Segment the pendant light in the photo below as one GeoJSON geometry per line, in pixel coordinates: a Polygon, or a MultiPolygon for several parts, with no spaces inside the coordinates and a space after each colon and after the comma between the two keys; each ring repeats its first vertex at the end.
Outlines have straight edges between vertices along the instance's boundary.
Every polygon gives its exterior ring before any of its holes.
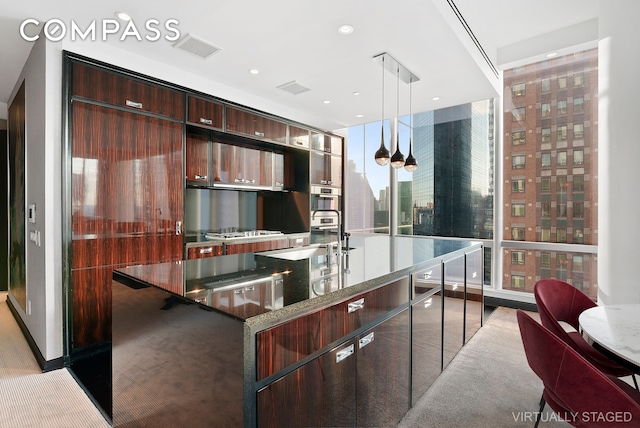
{"type": "Polygon", "coordinates": [[[410,106],[409,112],[410,118],[410,125],[409,148],[409,153],[406,159],[404,166],[405,170],[409,172],[414,172],[417,168],[417,161],[412,153],[412,143],[413,127],[412,104],[412,90],[411,92],[412,86],[412,79],[410,78],[409,86],[410,92],[410,98],[409,96],[410,106]]]}
{"type": "MultiPolygon", "coordinates": [[[[398,126],[396,125],[397,130],[396,147],[396,151],[391,158],[391,166],[397,169],[403,167],[405,163],[404,155],[400,152],[400,148],[399,134],[398,126]]],[[[399,91],[400,69],[398,65],[397,74],[397,104],[396,121],[399,117],[399,91]]]]}
{"type": "Polygon", "coordinates": [[[378,165],[383,166],[387,165],[389,163],[390,155],[390,151],[385,147],[384,142],[384,76],[385,69],[384,66],[384,57],[382,57],[382,105],[381,128],[381,141],[379,149],[375,153],[375,160],[378,165]]]}

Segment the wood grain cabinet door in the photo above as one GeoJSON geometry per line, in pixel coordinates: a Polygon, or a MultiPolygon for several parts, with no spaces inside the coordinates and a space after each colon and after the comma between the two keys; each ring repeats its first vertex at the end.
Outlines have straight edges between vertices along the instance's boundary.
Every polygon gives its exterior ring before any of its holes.
{"type": "Polygon", "coordinates": [[[219,103],[190,95],[188,97],[188,110],[187,121],[199,125],[217,129],[223,129],[223,112],[224,106],[219,103]]]}
{"type": "Polygon", "coordinates": [[[206,136],[187,134],[186,141],[185,166],[185,173],[187,181],[193,184],[208,185],[210,176],[209,165],[209,141],[206,136]]]}

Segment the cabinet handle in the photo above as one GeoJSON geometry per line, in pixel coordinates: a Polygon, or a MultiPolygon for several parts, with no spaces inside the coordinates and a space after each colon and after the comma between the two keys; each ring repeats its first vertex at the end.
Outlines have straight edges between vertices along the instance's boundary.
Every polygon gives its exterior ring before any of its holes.
{"type": "Polygon", "coordinates": [[[355,348],[354,344],[351,344],[350,346],[336,353],[336,363],[338,363],[342,361],[355,353],[355,348]]]}
{"type": "Polygon", "coordinates": [[[374,332],[372,332],[360,339],[359,340],[359,349],[360,349],[374,341],[374,332]]]}
{"type": "Polygon", "coordinates": [[[236,178],[234,181],[236,182],[234,183],[243,183],[246,181],[243,179],[236,178]]]}
{"type": "Polygon", "coordinates": [[[126,103],[126,106],[135,108],[140,109],[144,108],[143,107],[142,103],[135,102],[130,100],[126,100],[125,105],[126,103]]]}
{"type": "Polygon", "coordinates": [[[242,289],[236,289],[235,291],[234,289],[234,294],[241,294],[245,291],[242,289]]]}
{"type": "Polygon", "coordinates": [[[327,184],[332,185],[333,183],[333,181],[331,180],[327,180],[327,184]]]}
{"type": "Polygon", "coordinates": [[[210,119],[206,119],[201,117],[200,120],[201,123],[208,125],[212,125],[213,121],[210,119]]]}
{"type": "Polygon", "coordinates": [[[329,153],[331,153],[331,148],[329,147],[325,147],[324,150],[324,152],[329,153]]]}
{"type": "Polygon", "coordinates": [[[246,183],[250,184],[254,184],[255,183],[255,179],[248,179],[247,178],[246,183]]]}
{"type": "Polygon", "coordinates": [[[432,302],[432,298],[428,298],[430,299],[425,300],[424,304],[424,308],[427,308],[431,306],[432,302]]]}
{"type": "Polygon", "coordinates": [[[213,248],[211,247],[207,248],[200,249],[199,253],[202,254],[208,254],[213,252],[213,248]]]}
{"type": "Polygon", "coordinates": [[[320,182],[322,184],[328,184],[327,180],[325,180],[321,179],[320,182]]]}
{"type": "Polygon", "coordinates": [[[263,137],[266,135],[262,132],[256,131],[254,132],[255,136],[262,137],[263,137]]]}
{"type": "Polygon", "coordinates": [[[294,144],[302,146],[303,145],[305,144],[301,141],[295,141],[294,144]]]}
{"type": "Polygon", "coordinates": [[[180,221],[176,221],[176,235],[181,235],[182,233],[182,222],[180,221]]]}
{"type": "Polygon", "coordinates": [[[276,181],[275,184],[275,186],[283,186],[284,184],[280,182],[276,181]]]}
{"type": "Polygon", "coordinates": [[[207,176],[206,175],[202,176],[204,175],[195,175],[195,179],[200,180],[207,180],[207,176]]]}
{"type": "Polygon", "coordinates": [[[244,289],[247,291],[253,291],[255,290],[255,286],[249,286],[244,289]]]}
{"type": "Polygon", "coordinates": [[[424,279],[429,279],[432,275],[432,271],[429,271],[424,274],[424,279]]]}
{"type": "Polygon", "coordinates": [[[365,302],[364,298],[362,298],[348,304],[348,313],[351,313],[364,308],[364,304],[365,302]]]}

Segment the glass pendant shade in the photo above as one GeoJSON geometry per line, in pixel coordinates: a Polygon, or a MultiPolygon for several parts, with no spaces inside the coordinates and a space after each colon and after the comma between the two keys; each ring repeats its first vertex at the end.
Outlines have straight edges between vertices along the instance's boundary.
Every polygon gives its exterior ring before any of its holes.
{"type": "Polygon", "coordinates": [[[390,155],[390,151],[385,147],[384,142],[384,130],[382,127],[381,132],[381,143],[379,149],[375,153],[375,160],[378,165],[383,166],[387,165],[389,163],[390,155]]]}
{"type": "Polygon", "coordinates": [[[415,158],[412,153],[412,142],[410,137],[409,142],[409,153],[405,161],[404,166],[405,170],[409,172],[414,172],[417,168],[417,162],[415,158]]]}
{"type": "Polygon", "coordinates": [[[405,164],[405,160],[404,155],[400,152],[399,145],[399,135],[397,136],[396,151],[391,158],[391,164],[395,169],[401,168],[405,164]]]}

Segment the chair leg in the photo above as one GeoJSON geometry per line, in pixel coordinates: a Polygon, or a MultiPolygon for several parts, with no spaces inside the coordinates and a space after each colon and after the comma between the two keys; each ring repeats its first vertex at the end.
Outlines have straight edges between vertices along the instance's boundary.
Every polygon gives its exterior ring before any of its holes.
{"type": "Polygon", "coordinates": [[[540,400],[540,406],[539,410],[534,427],[535,428],[537,428],[541,419],[541,415],[545,406],[546,402],[547,401],[543,398],[545,397],[543,395],[540,400]]]}
{"type": "Polygon", "coordinates": [[[632,377],[636,390],[640,391],[637,380],[635,374],[632,374],[632,377]]]}

